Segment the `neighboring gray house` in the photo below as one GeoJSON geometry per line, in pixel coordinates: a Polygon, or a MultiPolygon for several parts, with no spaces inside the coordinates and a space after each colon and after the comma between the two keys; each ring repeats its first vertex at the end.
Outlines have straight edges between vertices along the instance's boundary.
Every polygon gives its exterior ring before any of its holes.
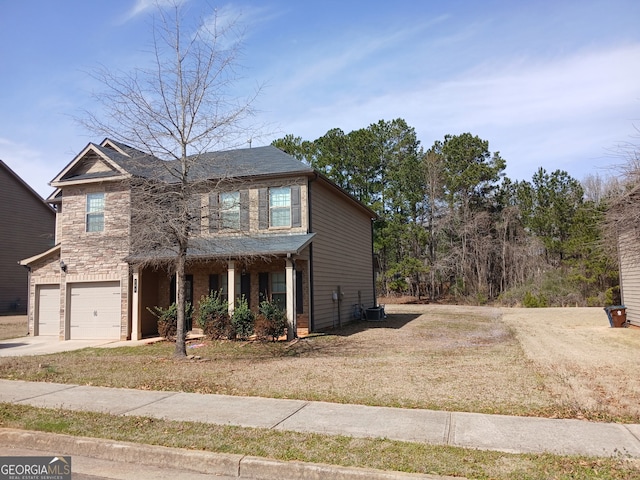
{"type": "MultiPolygon", "coordinates": [[[[633,325],[640,327],[640,226],[638,222],[639,214],[625,216],[625,221],[618,223],[618,253],[620,264],[620,294],[622,302],[627,309],[627,320],[633,325]]],[[[640,187],[636,187],[624,195],[624,209],[633,209],[632,212],[637,212],[640,207],[640,187]]]]}
{"type": "Polygon", "coordinates": [[[55,211],[27,184],[0,159],[0,203],[3,207],[0,211],[0,313],[26,314],[27,310],[28,288],[28,271],[18,263],[23,258],[33,255],[53,246],[55,226],[55,211]]]}
{"type": "MultiPolygon", "coordinates": [[[[376,305],[374,274],[372,221],[376,214],[313,169],[274,147],[269,146],[206,154],[195,173],[195,180],[227,179],[212,191],[202,190],[200,196],[200,218],[193,231],[197,233],[187,259],[187,297],[195,302],[210,291],[221,291],[228,299],[246,296],[252,309],[257,310],[260,301],[265,298],[281,302],[296,329],[315,331],[333,327],[353,320],[355,303],[369,308],[376,305]]],[[[133,160],[145,154],[122,144],[106,139],[98,145],[90,142],[50,183],[56,190],[47,201],[57,206],[56,246],[21,262],[31,269],[29,327],[33,335],[57,335],[61,339],[90,338],[134,339],[157,334],[156,319],[147,311],[147,307],[168,306],[176,296],[174,283],[168,272],[139,266],[141,258],[130,254],[130,237],[133,228],[130,205],[138,200],[134,179],[149,176],[162,163],[158,158],[146,157],[144,167],[133,160]]]]}
{"type": "Polygon", "coordinates": [[[622,302],[626,308],[627,320],[633,325],[640,327],[640,232],[635,228],[630,228],[619,234],[618,241],[618,246],[620,269],[620,290],[622,302]]]}

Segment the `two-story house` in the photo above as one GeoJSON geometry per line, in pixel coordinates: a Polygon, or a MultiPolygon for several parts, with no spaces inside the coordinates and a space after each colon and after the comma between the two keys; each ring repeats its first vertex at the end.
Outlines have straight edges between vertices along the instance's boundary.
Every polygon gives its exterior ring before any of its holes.
{"type": "MultiPolygon", "coordinates": [[[[272,146],[202,154],[190,178],[202,185],[195,198],[196,218],[187,259],[187,299],[197,307],[198,299],[212,291],[218,291],[229,300],[244,295],[253,311],[257,309],[262,298],[280,302],[286,309],[290,325],[315,332],[353,321],[355,304],[370,308],[376,304],[374,276],[372,221],[376,214],[310,167],[272,146]]],[[[167,306],[175,300],[175,280],[166,269],[146,265],[146,255],[158,255],[158,251],[131,251],[132,237],[139,234],[132,206],[141,201],[136,188],[136,181],[153,175],[170,164],[108,139],[98,145],[91,143],[64,168],[50,184],[57,189],[47,200],[56,207],[56,245],[52,249],[22,261],[30,270],[30,295],[29,328],[32,335],[57,335],[61,339],[97,338],[118,339],[138,339],[158,333],[155,319],[147,307],[167,306]]]]}
{"type": "Polygon", "coordinates": [[[27,311],[28,296],[27,281],[28,275],[26,269],[18,264],[21,259],[51,247],[54,241],[55,212],[44,200],[5,163],[0,159],[0,202],[4,207],[0,212],[0,314],[8,313],[24,315],[27,311]]]}

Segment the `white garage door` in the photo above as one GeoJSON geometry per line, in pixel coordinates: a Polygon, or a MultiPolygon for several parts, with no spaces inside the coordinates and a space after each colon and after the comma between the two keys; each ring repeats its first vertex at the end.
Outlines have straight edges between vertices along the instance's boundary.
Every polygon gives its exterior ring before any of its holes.
{"type": "Polygon", "coordinates": [[[36,321],[38,324],[38,335],[54,335],[58,336],[60,332],[60,289],[58,285],[42,285],[37,287],[37,304],[36,321]]]}
{"type": "Polygon", "coordinates": [[[120,339],[121,306],[120,295],[120,286],[118,282],[102,282],[98,283],[70,284],[70,339],[120,339]]]}

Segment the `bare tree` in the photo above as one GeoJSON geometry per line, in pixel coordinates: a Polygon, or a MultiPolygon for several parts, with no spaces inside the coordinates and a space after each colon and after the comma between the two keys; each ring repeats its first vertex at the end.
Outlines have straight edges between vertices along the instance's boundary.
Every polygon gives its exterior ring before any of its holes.
{"type": "Polygon", "coordinates": [[[442,156],[431,148],[423,155],[423,170],[425,190],[425,196],[427,204],[425,218],[423,223],[427,232],[427,260],[429,268],[429,295],[431,300],[435,300],[436,296],[436,287],[438,252],[438,244],[440,239],[442,228],[442,222],[439,220],[442,215],[441,209],[443,202],[444,195],[443,166],[442,156]]]}
{"type": "Polygon", "coordinates": [[[640,200],[640,146],[630,142],[619,146],[619,153],[625,161],[616,167],[618,178],[609,179],[605,188],[606,193],[605,197],[608,205],[604,236],[607,242],[615,245],[619,236],[623,234],[631,234],[635,237],[640,229],[640,210],[637,205],[640,200]]]}
{"type": "Polygon", "coordinates": [[[176,276],[177,330],[175,356],[186,356],[185,287],[185,263],[199,215],[199,196],[202,191],[198,168],[206,152],[234,145],[234,141],[248,138],[243,130],[243,121],[253,113],[251,107],[257,92],[246,98],[237,98],[230,93],[239,79],[236,71],[240,40],[235,24],[220,25],[216,13],[188,29],[182,6],[177,1],[167,11],[157,6],[153,24],[153,39],[150,66],[137,68],[130,72],[117,72],[103,67],[92,75],[106,88],[95,97],[103,109],[101,113],[88,113],[80,122],[88,128],[149,155],[139,156],[137,169],[145,169],[144,180],[137,178],[132,183],[139,195],[132,203],[132,220],[138,231],[146,235],[134,235],[133,251],[144,249],[149,253],[140,263],[168,266],[176,276]]]}

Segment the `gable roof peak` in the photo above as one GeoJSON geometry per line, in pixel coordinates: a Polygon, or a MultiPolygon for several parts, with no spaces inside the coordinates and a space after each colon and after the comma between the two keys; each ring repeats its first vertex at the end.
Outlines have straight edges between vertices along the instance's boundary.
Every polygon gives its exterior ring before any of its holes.
{"type": "Polygon", "coordinates": [[[128,156],[112,148],[106,147],[90,142],[49,184],[54,187],[60,187],[62,184],[83,183],[94,181],[97,179],[105,179],[115,177],[121,177],[130,175],[121,167],[119,159],[128,158],[128,156]]]}

